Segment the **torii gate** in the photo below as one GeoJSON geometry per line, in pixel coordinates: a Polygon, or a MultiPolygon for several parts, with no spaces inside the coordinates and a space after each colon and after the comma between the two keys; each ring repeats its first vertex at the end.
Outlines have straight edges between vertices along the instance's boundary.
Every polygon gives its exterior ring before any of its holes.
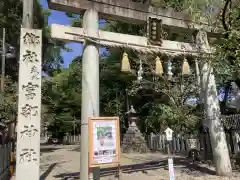
{"type": "MultiPolygon", "coordinates": [[[[138,23],[142,24],[147,22],[149,17],[154,17],[162,20],[163,27],[176,32],[192,33],[198,29],[203,28],[207,31],[208,36],[215,37],[219,35],[216,31],[216,33],[212,32],[212,28],[206,24],[201,24],[192,23],[189,17],[182,13],[176,13],[172,11],[164,10],[152,6],[148,4],[146,5],[132,2],[128,0],[48,0],[49,7],[52,9],[64,11],[78,14],[85,10],[83,18],[83,28],[76,28],[59,25],[52,25],[52,37],[58,39],[69,41],[83,42],[85,38],[87,40],[83,50],[82,69],[82,114],[81,131],[82,135],[81,142],[81,160],[80,179],[88,179],[88,116],[99,116],[99,55],[98,44],[106,46],[115,46],[132,48],[138,51],[144,51],[169,53],[182,54],[186,52],[196,56],[199,52],[197,47],[193,44],[164,40],[163,41],[162,46],[153,46],[147,45],[147,38],[143,37],[103,31],[99,31],[99,16],[106,19],[118,20],[124,22],[128,22],[133,24],[138,23]]],[[[205,53],[210,53],[203,45],[202,48],[205,53]]],[[[206,36],[202,39],[206,41],[206,36]]]]}
{"type": "Polygon", "coordinates": [[[217,28],[211,26],[206,23],[202,23],[192,22],[192,18],[188,14],[180,12],[176,12],[172,10],[168,9],[163,9],[152,6],[148,3],[152,0],[147,0],[148,2],[144,4],[140,3],[133,2],[130,0],[48,0],[49,7],[52,9],[74,13],[79,14],[86,10],[93,8],[96,10],[103,19],[118,20],[122,22],[126,22],[132,24],[145,24],[147,21],[149,16],[157,18],[162,20],[163,27],[167,29],[171,28],[171,31],[179,33],[182,32],[191,34],[197,29],[204,28],[208,33],[208,37],[214,37],[219,36],[219,32],[221,32],[221,28],[215,29],[217,28]]]}

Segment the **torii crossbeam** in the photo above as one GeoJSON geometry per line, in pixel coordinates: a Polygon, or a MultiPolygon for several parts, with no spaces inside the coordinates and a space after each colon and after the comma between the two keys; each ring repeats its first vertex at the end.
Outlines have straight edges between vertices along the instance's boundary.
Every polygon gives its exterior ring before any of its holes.
{"type": "Polygon", "coordinates": [[[208,37],[214,37],[219,36],[219,32],[221,31],[221,27],[217,29],[212,27],[206,23],[201,23],[193,22],[189,14],[178,12],[174,12],[173,10],[157,8],[148,4],[144,4],[133,2],[129,0],[48,0],[49,7],[52,9],[74,13],[78,14],[81,13],[87,9],[94,8],[99,14],[101,18],[112,20],[118,20],[122,22],[125,22],[133,24],[142,24],[146,23],[149,17],[154,17],[158,18],[162,20],[163,27],[169,29],[173,32],[178,32],[192,33],[198,29],[203,28],[208,32],[208,37]]]}
{"type": "Polygon", "coordinates": [[[92,37],[85,33],[83,28],[78,28],[64,25],[52,24],[51,27],[51,37],[55,39],[67,41],[84,42],[85,39],[90,39],[95,40],[96,43],[103,46],[112,47],[126,47],[142,53],[163,53],[172,56],[176,56],[184,53],[189,54],[196,57],[199,53],[199,50],[193,42],[192,44],[188,43],[173,41],[166,40],[162,40],[162,46],[154,46],[148,45],[148,39],[147,37],[131,35],[104,31],[99,30],[98,37],[92,37]]]}

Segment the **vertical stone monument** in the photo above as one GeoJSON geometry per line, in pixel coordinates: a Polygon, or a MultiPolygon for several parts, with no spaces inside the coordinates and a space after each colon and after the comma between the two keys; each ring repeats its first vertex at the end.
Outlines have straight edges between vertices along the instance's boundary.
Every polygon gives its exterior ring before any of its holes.
{"type": "Polygon", "coordinates": [[[18,102],[18,110],[17,133],[17,139],[16,162],[16,180],[39,180],[40,170],[39,171],[40,163],[40,141],[41,101],[41,77],[42,43],[42,30],[33,29],[21,28],[20,50],[19,71],[19,79],[18,102]]]}
{"type": "Polygon", "coordinates": [[[135,109],[134,109],[132,105],[131,108],[126,114],[128,115],[129,127],[124,136],[123,137],[122,148],[121,146],[123,154],[124,153],[130,153],[135,152],[144,153],[148,152],[148,149],[146,141],[136,124],[137,118],[135,109]]]}

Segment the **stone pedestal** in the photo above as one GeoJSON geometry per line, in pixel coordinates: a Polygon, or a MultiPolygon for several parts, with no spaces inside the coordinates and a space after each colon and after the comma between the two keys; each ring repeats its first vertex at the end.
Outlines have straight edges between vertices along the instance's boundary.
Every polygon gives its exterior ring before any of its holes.
{"type": "Polygon", "coordinates": [[[136,123],[134,122],[132,122],[123,138],[123,140],[122,144],[121,149],[123,153],[131,153],[135,152],[144,153],[148,152],[148,147],[146,142],[145,139],[140,131],[136,125],[136,123]]]}

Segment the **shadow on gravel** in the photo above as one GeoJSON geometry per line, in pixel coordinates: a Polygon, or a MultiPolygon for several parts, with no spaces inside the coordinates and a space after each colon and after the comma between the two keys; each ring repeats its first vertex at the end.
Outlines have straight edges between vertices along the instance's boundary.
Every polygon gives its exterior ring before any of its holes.
{"type": "Polygon", "coordinates": [[[40,176],[40,180],[45,180],[49,174],[50,174],[53,169],[57,164],[58,163],[54,163],[52,164],[51,164],[45,172],[40,176]]]}
{"type": "Polygon", "coordinates": [[[72,151],[80,152],[80,146],[77,147],[73,149],[70,150],[72,151]]]}
{"type": "MultiPolygon", "coordinates": [[[[211,170],[207,167],[203,167],[197,164],[191,164],[191,160],[190,162],[189,159],[185,158],[174,158],[174,163],[175,169],[178,169],[190,175],[197,176],[211,175],[215,175],[215,171],[211,170]]],[[[165,160],[157,161],[152,161],[145,163],[126,165],[121,166],[121,173],[128,173],[128,174],[136,172],[141,172],[147,175],[149,170],[155,170],[163,168],[167,169],[167,164],[168,162],[166,158],[165,160]]],[[[100,177],[111,176],[115,175],[116,177],[118,173],[118,168],[116,167],[112,167],[110,168],[101,168],[100,175],[100,177]]],[[[76,179],[78,179],[80,174],[79,172],[74,172],[72,173],[63,173],[55,176],[55,178],[63,180],[76,179]]]]}
{"type": "Polygon", "coordinates": [[[40,150],[41,153],[44,153],[53,152],[61,148],[55,147],[41,147],[40,150]]]}

